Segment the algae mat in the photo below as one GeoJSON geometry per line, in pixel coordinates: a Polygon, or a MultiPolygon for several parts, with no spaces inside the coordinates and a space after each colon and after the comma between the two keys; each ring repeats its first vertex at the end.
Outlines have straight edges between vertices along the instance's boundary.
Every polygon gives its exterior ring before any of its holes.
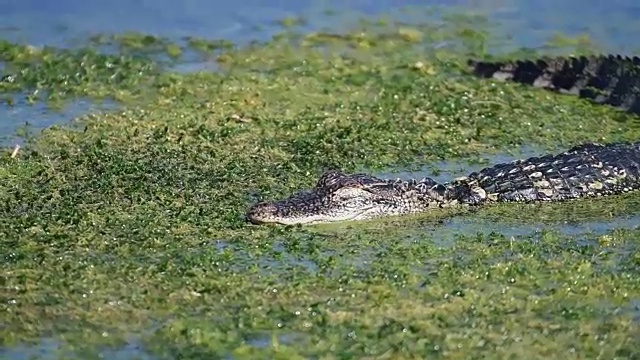
{"type": "MultiPolygon", "coordinates": [[[[511,84],[475,79],[462,71],[467,55],[482,55],[489,35],[474,25],[477,19],[458,16],[440,24],[408,27],[393,23],[364,24],[347,34],[284,34],[269,42],[238,47],[191,40],[219,65],[220,71],[184,74],[161,70],[163,63],[131,53],[110,55],[88,50],[40,51],[5,42],[5,66],[15,77],[0,88],[7,95],[37,88],[55,103],[77,96],[114,99],[122,102],[119,110],[87,114],[71,125],[47,128],[13,156],[8,148],[0,158],[0,355],[17,358],[26,354],[44,358],[272,358],[286,359],[381,358],[637,358],[640,312],[640,230],[631,225],[596,233],[579,230],[615,218],[637,219],[640,209],[637,195],[567,204],[492,207],[474,212],[456,211],[333,226],[299,227],[255,227],[244,222],[244,210],[257,200],[279,197],[312,184],[323,169],[384,171],[405,170],[447,159],[472,159],[526,145],[554,151],[583,141],[640,140],[638,118],[580,100],[511,84]],[[474,224],[495,224],[494,230],[473,232],[450,226],[452,217],[474,224]],[[573,233],[555,231],[555,224],[573,223],[573,233]],[[513,228],[525,229],[535,223],[539,230],[512,232],[513,228]]],[[[143,37],[137,38],[179,57],[182,46],[143,37]]],[[[566,52],[598,50],[579,38],[566,52]]]]}

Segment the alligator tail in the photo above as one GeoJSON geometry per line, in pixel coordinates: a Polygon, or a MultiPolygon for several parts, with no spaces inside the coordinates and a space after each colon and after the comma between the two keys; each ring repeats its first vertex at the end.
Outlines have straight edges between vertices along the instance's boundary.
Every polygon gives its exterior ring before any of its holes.
{"type": "Polygon", "coordinates": [[[596,55],[598,56],[560,57],[550,57],[533,60],[519,60],[500,62],[469,60],[468,64],[471,70],[476,76],[501,80],[507,80],[563,93],[572,94],[592,101],[599,104],[606,104],[634,114],[640,114],[640,57],[636,56],[631,57],[620,55],[596,55]]]}

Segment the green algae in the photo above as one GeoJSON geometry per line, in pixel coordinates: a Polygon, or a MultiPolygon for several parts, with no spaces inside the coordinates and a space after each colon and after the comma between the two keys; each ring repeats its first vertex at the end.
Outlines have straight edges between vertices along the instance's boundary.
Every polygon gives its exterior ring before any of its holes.
{"type": "MultiPolygon", "coordinates": [[[[5,63],[0,84],[0,94],[13,94],[25,92],[29,103],[41,100],[56,103],[72,97],[110,98],[118,100],[134,97],[144,91],[158,71],[152,62],[145,59],[124,55],[106,55],[88,48],[77,51],[58,49],[46,47],[40,48],[10,43],[1,39],[0,44],[0,62],[5,63]]],[[[9,105],[13,102],[12,98],[6,98],[9,105]]]]}
{"type": "MultiPolygon", "coordinates": [[[[311,186],[322,169],[385,169],[513,149],[527,143],[555,149],[584,141],[638,140],[640,133],[637,119],[603,106],[518,85],[475,79],[462,71],[466,54],[483,52],[489,37],[483,29],[458,31],[462,17],[432,31],[433,26],[383,26],[341,34],[284,35],[266,43],[237,48],[200,44],[201,49],[221,51],[221,72],[182,74],[157,70],[155,63],[128,54],[115,66],[129,75],[111,84],[103,82],[109,72],[98,66],[95,75],[80,76],[73,87],[61,80],[78,70],[77,58],[103,65],[114,57],[85,51],[28,55],[23,71],[34,57],[48,70],[27,70],[31,75],[2,89],[8,92],[40,86],[75,95],[93,83],[102,95],[145,89],[146,100],[106,114],[89,114],[78,119],[83,132],[61,127],[47,128],[13,159],[8,149],[0,158],[0,346],[6,348],[44,338],[59,338],[67,350],[89,356],[104,347],[118,348],[133,335],[146,352],[162,358],[425,358],[506,358],[510,357],[633,358],[640,350],[637,344],[640,292],[638,230],[616,229],[589,239],[550,231],[509,237],[497,232],[457,236],[450,246],[442,246],[424,227],[443,227],[442,220],[450,216],[480,216],[508,227],[516,224],[602,220],[612,216],[640,213],[635,195],[539,206],[503,205],[472,212],[458,210],[369,222],[312,227],[259,227],[246,224],[243,211],[255,201],[287,195],[298,188],[311,186]],[[435,48],[444,39],[459,40],[454,47],[435,48]]],[[[168,43],[152,38],[127,35],[126,46],[166,48],[168,43]]]]}

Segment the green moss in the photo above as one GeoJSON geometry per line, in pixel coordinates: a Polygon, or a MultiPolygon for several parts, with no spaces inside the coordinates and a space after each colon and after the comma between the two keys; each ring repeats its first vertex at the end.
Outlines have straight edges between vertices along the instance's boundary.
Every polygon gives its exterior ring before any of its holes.
{"type": "MultiPolygon", "coordinates": [[[[148,91],[159,72],[158,66],[147,59],[126,55],[106,55],[88,47],[79,51],[45,47],[37,48],[15,44],[2,40],[0,44],[0,61],[5,64],[0,82],[0,94],[15,94],[26,93],[27,100],[32,103],[41,100],[49,101],[55,103],[75,97],[108,98],[119,100],[132,98],[143,99],[148,95],[148,91]]],[[[9,105],[14,101],[10,100],[9,105]]]]}
{"type": "MultiPolygon", "coordinates": [[[[460,71],[467,52],[482,52],[490,38],[482,29],[460,33],[453,19],[435,33],[428,27],[375,27],[371,31],[281,38],[268,43],[224,50],[221,73],[178,74],[158,71],[155,63],[138,57],[102,55],[97,52],[19,51],[10,59],[27,74],[20,86],[44,86],[77,95],[84,86],[110,97],[117,91],[146,93],[146,103],[132,103],[115,112],[81,117],[84,132],[52,126],[14,157],[0,155],[0,311],[3,315],[0,342],[4,347],[49,336],[60,338],[74,351],[94,352],[102,346],[119,347],[132,335],[158,356],[207,359],[232,355],[238,358],[381,357],[398,358],[540,357],[633,357],[637,352],[639,280],[638,230],[615,229],[604,234],[568,235],[552,230],[510,237],[496,231],[459,235],[446,247],[425,228],[457,234],[441,221],[454,216],[483,219],[506,231],[515,225],[605,221],[611,217],[639,214],[635,196],[539,206],[502,205],[470,213],[459,210],[369,222],[313,227],[256,227],[243,221],[246,208],[259,199],[279,197],[313,184],[322,168],[383,169],[513,149],[525,143],[552,149],[584,141],[638,140],[640,129],[631,116],[569,97],[516,85],[476,79],[460,71]],[[101,65],[116,60],[116,73],[128,74],[111,83],[104,79],[114,73],[101,65]],[[56,79],[79,71],[83,74],[71,88],[56,79]],[[432,50],[442,39],[459,39],[454,47],[432,50]],[[85,59],[93,73],[73,59],[85,59]],[[26,67],[32,60],[45,66],[26,67]]],[[[131,43],[151,41],[143,37],[131,43]]]]}

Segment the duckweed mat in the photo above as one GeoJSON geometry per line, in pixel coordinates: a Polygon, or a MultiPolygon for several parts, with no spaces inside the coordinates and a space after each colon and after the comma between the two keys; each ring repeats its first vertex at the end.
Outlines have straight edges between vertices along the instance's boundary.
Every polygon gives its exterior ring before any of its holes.
{"type": "MultiPolygon", "coordinates": [[[[0,355],[13,359],[31,356],[38,358],[251,359],[387,359],[563,358],[635,359],[640,355],[639,335],[640,307],[640,229],[631,225],[583,232],[578,229],[615,218],[637,218],[640,208],[637,195],[545,205],[502,205],[470,212],[463,209],[375,221],[306,227],[253,226],[244,221],[244,212],[253,202],[280,197],[313,184],[324,169],[362,170],[381,173],[410,172],[442,161],[468,159],[529,147],[554,152],[583,141],[640,140],[638,118],[579,99],[519,85],[474,78],[463,67],[468,56],[484,56],[491,38],[477,17],[460,15],[433,24],[409,26],[392,22],[361,23],[350,32],[299,34],[288,30],[271,41],[239,47],[193,40],[220,69],[216,72],[179,73],[166,70],[166,63],[139,51],[124,51],[115,55],[87,49],[35,49],[2,41],[0,92],[7,98],[29,95],[33,101],[61,103],[78,96],[119,101],[119,109],[79,116],[72,124],[48,127],[17,151],[6,148],[0,158],[0,355]],[[578,230],[568,233],[555,226],[569,222],[578,230]],[[493,223],[491,230],[473,231],[473,225],[493,223]],[[462,229],[451,218],[471,224],[462,229]]],[[[170,51],[177,58],[181,47],[140,35],[132,44],[170,51]]],[[[597,52],[583,37],[577,42],[565,41],[566,52],[597,52]]]]}

